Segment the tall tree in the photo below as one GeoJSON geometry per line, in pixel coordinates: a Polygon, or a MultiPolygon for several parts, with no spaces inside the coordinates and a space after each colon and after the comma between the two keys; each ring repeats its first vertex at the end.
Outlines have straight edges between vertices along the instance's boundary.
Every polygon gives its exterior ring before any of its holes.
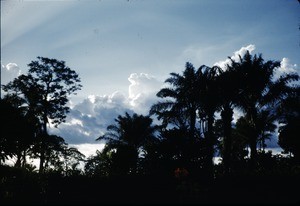
{"type": "Polygon", "coordinates": [[[197,75],[194,67],[191,63],[187,62],[184,70],[182,75],[175,73],[170,73],[171,77],[165,80],[165,84],[166,83],[170,84],[170,87],[163,88],[157,93],[157,97],[164,98],[164,101],[156,103],[151,107],[150,111],[150,115],[157,115],[159,119],[163,119],[163,125],[166,126],[169,124],[180,128],[184,128],[188,127],[189,131],[189,138],[192,139],[195,134],[196,114],[198,102],[197,95],[197,86],[196,88],[197,75]]]}
{"type": "Polygon", "coordinates": [[[207,171],[208,176],[212,176],[213,169],[214,146],[216,143],[216,138],[214,132],[213,126],[215,121],[215,114],[220,108],[220,97],[219,92],[220,92],[217,81],[220,74],[221,70],[218,66],[209,67],[205,65],[201,65],[197,71],[197,81],[195,86],[197,89],[196,94],[198,102],[198,114],[200,121],[206,122],[207,127],[204,129],[204,133],[206,145],[206,153],[205,164],[207,171]]]}
{"type": "Polygon", "coordinates": [[[45,144],[45,140],[48,136],[47,127],[50,118],[52,124],[56,126],[65,121],[66,115],[69,111],[69,107],[67,105],[69,95],[73,94],[82,87],[78,74],[73,70],[66,66],[64,61],[42,57],[37,57],[38,61],[33,61],[28,65],[29,69],[27,75],[22,75],[2,87],[5,92],[13,92],[23,97],[27,105],[34,115],[38,118],[40,125],[40,132],[39,136],[41,144],[40,151],[40,164],[39,171],[43,172],[45,160],[45,152],[47,145],[45,144]]]}
{"type": "Polygon", "coordinates": [[[182,75],[175,73],[170,73],[171,77],[164,81],[172,86],[160,90],[157,94],[158,97],[166,99],[164,101],[156,103],[151,107],[150,114],[157,114],[159,119],[163,119],[163,124],[175,127],[184,131],[187,127],[190,134],[186,136],[192,141],[197,137],[205,136],[206,146],[206,165],[210,174],[212,170],[214,147],[214,142],[213,131],[214,115],[218,108],[220,103],[219,102],[216,80],[220,72],[220,68],[216,66],[211,68],[203,65],[196,71],[191,63],[187,63],[182,75]],[[196,127],[197,115],[199,119],[199,123],[203,127],[199,130],[203,133],[196,133],[197,129],[196,127]]]}
{"type": "Polygon", "coordinates": [[[300,88],[298,84],[295,89],[293,93],[290,95],[283,101],[281,103],[277,110],[279,117],[279,122],[281,125],[279,128],[279,133],[278,144],[283,148],[285,152],[291,152],[296,160],[297,163],[300,164],[300,141],[299,137],[298,132],[300,125],[300,110],[299,112],[300,104],[300,88]]]}
{"type": "Polygon", "coordinates": [[[239,73],[236,67],[232,65],[236,62],[231,62],[231,65],[228,64],[224,70],[220,70],[220,74],[217,79],[218,93],[220,99],[222,124],[221,125],[223,129],[223,143],[222,154],[225,173],[229,173],[231,169],[232,156],[233,152],[232,125],[233,116],[234,112],[234,108],[237,104],[239,96],[238,96],[240,89],[239,85],[240,81],[239,73]]]}
{"type": "Polygon", "coordinates": [[[280,65],[280,61],[274,61],[270,60],[265,62],[261,54],[252,56],[248,50],[242,58],[240,55],[239,61],[232,60],[232,65],[240,74],[238,75],[240,79],[238,85],[240,88],[238,95],[238,105],[241,110],[247,115],[249,122],[252,126],[254,128],[255,134],[251,136],[250,143],[251,159],[253,167],[256,161],[257,151],[257,144],[259,136],[258,122],[259,116],[259,112],[265,107],[278,105],[280,101],[288,96],[293,89],[293,87],[288,83],[298,80],[299,76],[295,73],[291,74],[283,74],[279,79],[274,79],[274,75],[275,71],[280,65]]]}

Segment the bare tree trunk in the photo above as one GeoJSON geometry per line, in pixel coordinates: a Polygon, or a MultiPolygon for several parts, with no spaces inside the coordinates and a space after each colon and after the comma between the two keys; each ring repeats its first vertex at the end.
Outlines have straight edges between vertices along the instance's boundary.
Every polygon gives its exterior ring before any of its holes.
{"type": "Polygon", "coordinates": [[[23,169],[24,168],[26,164],[26,150],[25,148],[22,152],[22,160],[23,158],[22,164],[23,169]]]}
{"type": "Polygon", "coordinates": [[[48,134],[47,133],[47,117],[44,117],[43,128],[42,134],[41,137],[40,155],[40,162],[39,169],[39,173],[43,173],[44,171],[45,156],[46,144],[45,142],[48,134]]]}
{"type": "Polygon", "coordinates": [[[231,159],[232,146],[232,142],[231,131],[232,131],[231,124],[233,112],[231,107],[229,106],[231,105],[226,105],[221,113],[221,116],[223,120],[224,139],[224,154],[223,159],[224,163],[225,171],[226,174],[230,173],[232,157],[231,159]]]}
{"type": "Polygon", "coordinates": [[[210,113],[208,117],[207,128],[207,145],[206,164],[207,173],[207,177],[211,179],[213,178],[213,162],[214,152],[213,127],[213,122],[214,118],[213,117],[213,113],[211,116],[210,113]]]}
{"type": "Polygon", "coordinates": [[[43,173],[44,169],[45,156],[45,152],[43,151],[45,151],[44,140],[43,141],[44,137],[42,135],[41,139],[42,138],[41,142],[40,151],[40,162],[39,169],[39,173],[43,173]]]}
{"type": "Polygon", "coordinates": [[[21,166],[21,160],[22,156],[20,150],[19,152],[19,148],[18,148],[17,161],[16,159],[15,167],[16,167],[20,168],[21,166]]]}
{"type": "Polygon", "coordinates": [[[193,139],[195,134],[195,130],[196,116],[196,111],[192,111],[191,113],[190,122],[190,138],[193,139]]]}
{"type": "Polygon", "coordinates": [[[250,161],[250,165],[252,169],[256,169],[257,163],[257,145],[258,141],[259,133],[257,129],[257,122],[256,124],[257,117],[257,113],[256,109],[253,109],[256,107],[254,107],[250,110],[251,112],[250,118],[252,125],[253,123],[254,135],[250,137],[250,150],[251,148],[250,154],[251,156],[250,161]]]}

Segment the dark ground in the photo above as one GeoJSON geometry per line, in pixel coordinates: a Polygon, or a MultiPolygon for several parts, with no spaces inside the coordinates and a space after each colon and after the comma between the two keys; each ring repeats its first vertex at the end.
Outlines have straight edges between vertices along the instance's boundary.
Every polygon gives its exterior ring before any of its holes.
{"type": "Polygon", "coordinates": [[[184,180],[179,180],[171,176],[160,175],[152,176],[132,176],[108,178],[89,178],[85,176],[62,177],[62,176],[55,174],[48,175],[41,178],[36,174],[20,172],[14,173],[10,173],[6,170],[6,174],[2,172],[0,194],[0,205],[111,205],[151,205],[156,204],[160,205],[213,204],[217,205],[232,204],[240,205],[242,204],[249,205],[266,204],[295,205],[300,203],[300,176],[272,175],[234,176],[225,178],[219,178],[212,181],[208,181],[204,178],[188,178],[184,180]]]}

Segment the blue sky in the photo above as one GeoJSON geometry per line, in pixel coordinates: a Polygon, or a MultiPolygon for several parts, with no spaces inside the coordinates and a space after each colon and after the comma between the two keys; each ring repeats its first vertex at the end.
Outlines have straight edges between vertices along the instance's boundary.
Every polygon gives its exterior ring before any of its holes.
{"type": "Polygon", "coordinates": [[[70,97],[72,110],[68,116],[67,123],[62,125],[57,129],[52,128],[53,132],[61,135],[71,144],[92,144],[96,138],[104,132],[107,125],[113,122],[114,118],[125,111],[133,111],[146,114],[150,105],[156,101],[155,94],[163,85],[163,81],[168,77],[170,72],[182,72],[187,61],[198,67],[203,64],[211,66],[217,63],[222,64],[228,56],[236,56],[243,53],[247,49],[251,50],[252,54],[262,53],[265,60],[277,60],[283,62],[280,72],[299,71],[300,59],[300,3],[296,0],[147,0],[95,0],[25,1],[3,0],[1,4],[1,78],[2,84],[7,82],[21,73],[26,73],[28,64],[38,56],[42,56],[66,61],[67,66],[79,73],[83,87],[76,97],[70,97]]]}

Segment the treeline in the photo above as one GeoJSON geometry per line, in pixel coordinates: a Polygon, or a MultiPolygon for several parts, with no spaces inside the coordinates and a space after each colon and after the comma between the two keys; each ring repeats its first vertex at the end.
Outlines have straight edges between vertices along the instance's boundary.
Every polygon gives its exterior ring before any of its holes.
{"type": "MultiPolygon", "coordinates": [[[[300,141],[298,129],[300,125],[299,75],[295,73],[283,73],[279,76],[275,75],[280,65],[279,61],[265,61],[261,55],[247,53],[238,60],[230,59],[230,63],[224,68],[203,65],[196,69],[189,61],[181,74],[173,73],[164,81],[169,85],[156,93],[160,100],[149,108],[149,115],[129,114],[119,115],[115,120],[115,124],[108,126],[105,134],[95,139],[107,142],[104,149],[87,158],[75,148],[70,148],[64,141],[63,137],[48,134],[47,125],[50,123],[56,126],[65,121],[66,116],[70,109],[67,105],[69,95],[74,94],[82,87],[77,73],[66,66],[64,61],[41,57],[27,65],[30,69],[26,75],[21,75],[1,88],[6,92],[1,102],[1,116],[4,123],[1,130],[0,163],[4,164],[8,158],[16,158],[15,168],[35,174],[35,167],[26,161],[27,157],[38,158],[40,162],[37,177],[38,182],[52,173],[62,177],[77,177],[76,181],[82,181],[81,177],[88,181],[97,179],[97,181],[114,178],[113,185],[118,187],[116,179],[135,177],[141,178],[141,182],[145,183],[147,178],[153,180],[149,185],[158,184],[157,179],[167,182],[170,197],[177,192],[189,195],[194,194],[198,198],[205,190],[197,184],[205,185],[209,188],[210,183],[219,178],[231,178],[235,176],[251,179],[253,175],[263,177],[270,175],[300,177],[300,141]],[[274,155],[266,150],[266,140],[271,138],[278,131],[278,143],[287,155],[280,154],[274,155]],[[235,110],[242,115],[233,123],[233,115],[235,110]],[[214,164],[214,156],[221,156],[220,164],[214,164]],[[80,161],[84,165],[84,169],[79,169],[80,161]],[[159,124],[153,124],[154,119],[158,120],[159,124]]],[[[10,179],[7,171],[14,168],[2,166],[3,176],[0,183],[4,186],[1,196],[9,200],[16,196],[8,189],[10,179]]],[[[147,187],[147,193],[153,191],[147,187]]]]}

